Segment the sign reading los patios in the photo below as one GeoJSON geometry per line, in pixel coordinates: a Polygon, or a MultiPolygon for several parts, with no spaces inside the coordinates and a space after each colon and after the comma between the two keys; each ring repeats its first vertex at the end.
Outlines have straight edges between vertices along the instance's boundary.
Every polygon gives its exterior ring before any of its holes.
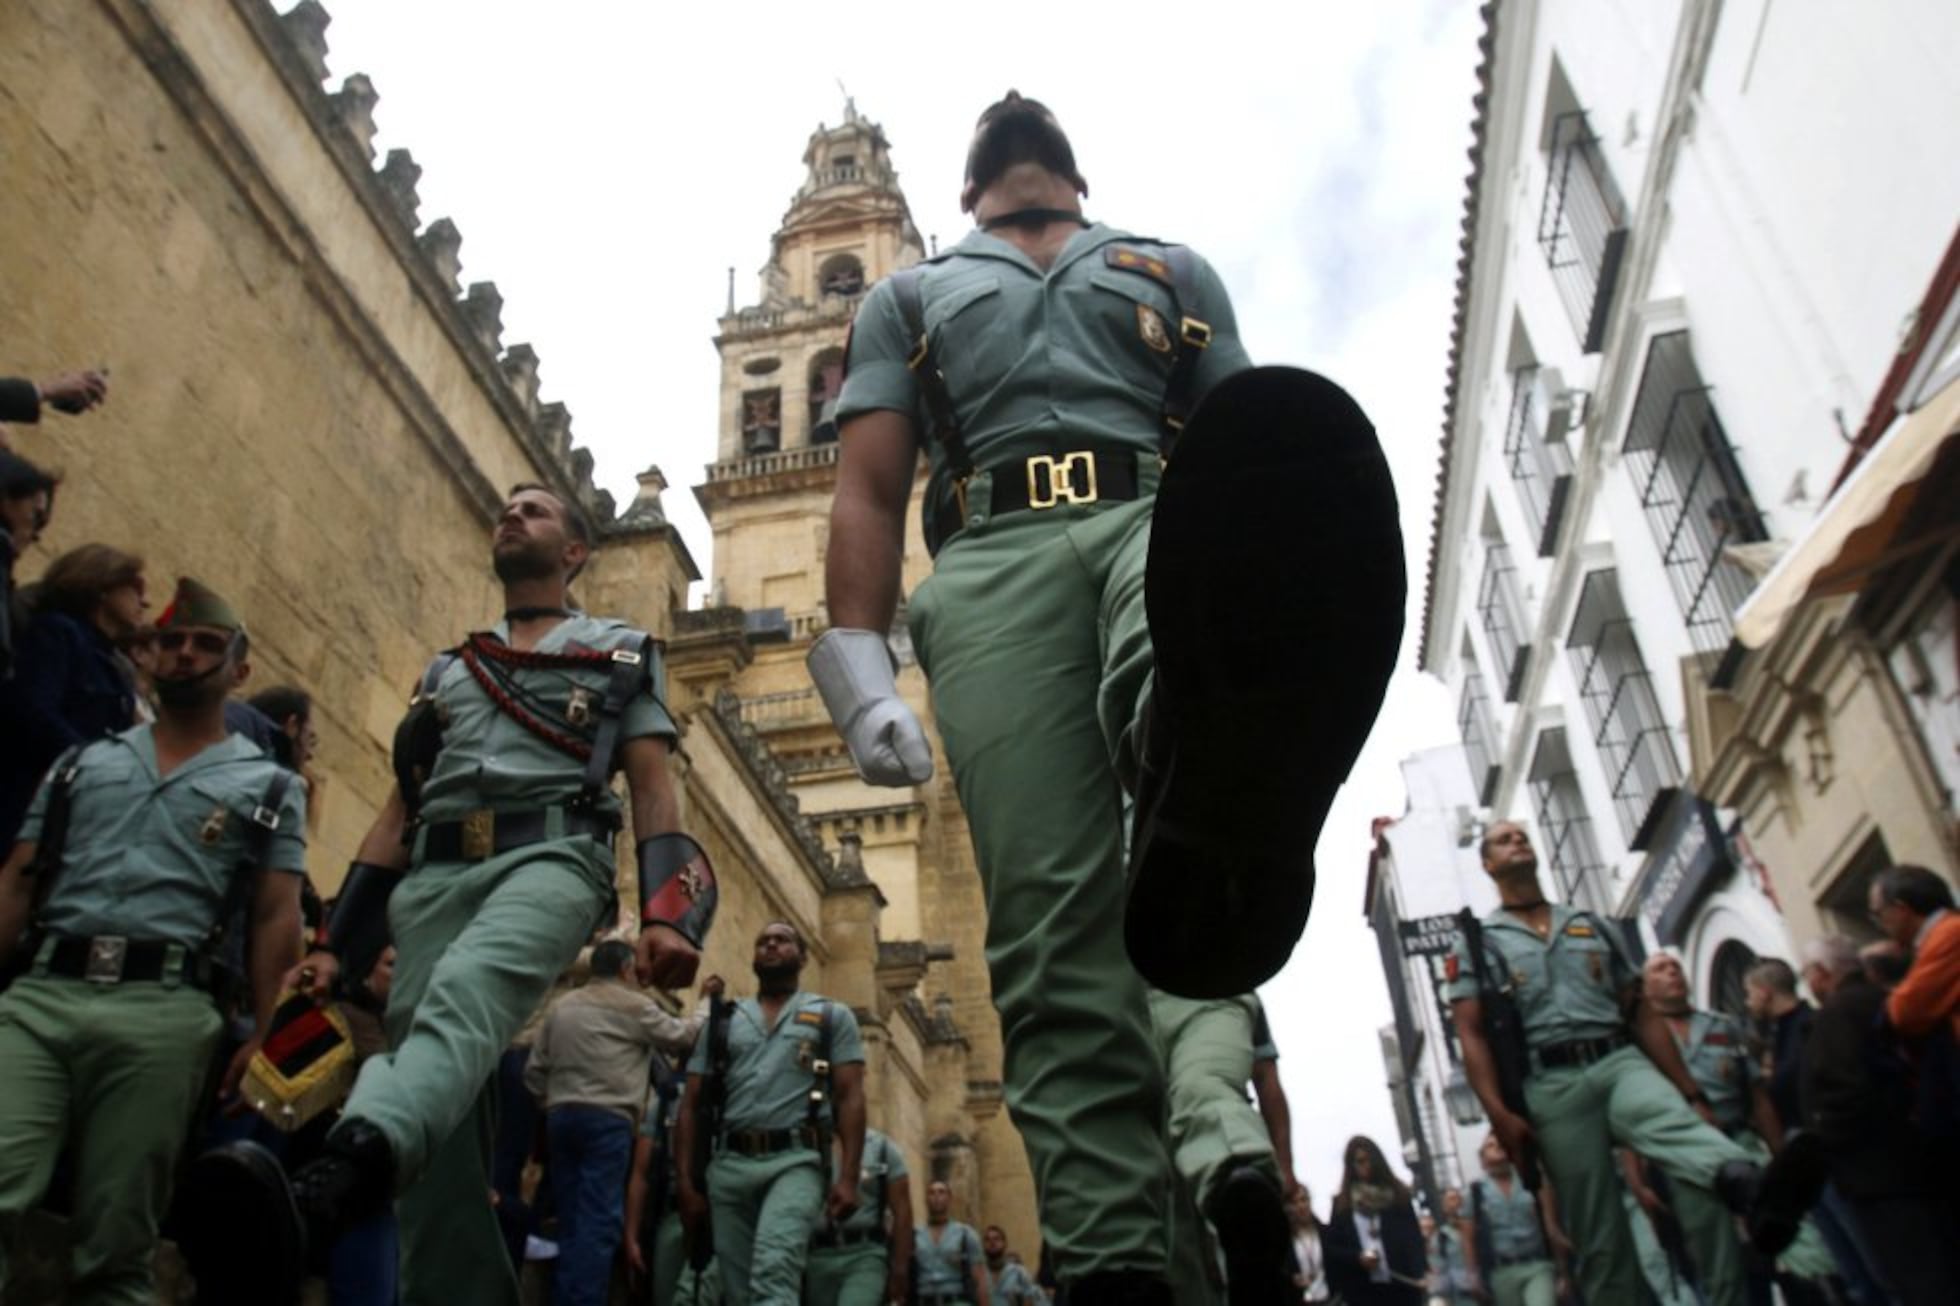
{"type": "Polygon", "coordinates": [[[1453,914],[1441,914],[1400,921],[1398,927],[1402,949],[1405,956],[1444,956],[1453,949],[1457,928],[1457,917],[1453,914]]]}

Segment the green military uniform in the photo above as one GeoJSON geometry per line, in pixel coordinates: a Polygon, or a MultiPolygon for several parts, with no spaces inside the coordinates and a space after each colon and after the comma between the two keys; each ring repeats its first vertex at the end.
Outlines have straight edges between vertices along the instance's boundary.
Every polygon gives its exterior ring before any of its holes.
{"type": "MultiPolygon", "coordinates": [[[[210,996],[194,985],[194,965],[248,853],[247,831],[279,768],[243,737],[227,736],[160,777],[152,727],[144,725],[89,746],[79,757],[61,866],[40,918],[47,930],[31,969],[0,998],[0,1286],[5,1282],[7,1247],[21,1213],[41,1199],[64,1141],[75,1140],[73,1302],[151,1303],[151,1258],[175,1166],[221,1033],[221,1018],[210,996]],[[117,962],[162,943],[162,978],[116,980],[117,962]],[[62,957],[78,948],[89,957],[89,978],[60,974],[62,957]]],[[[304,786],[290,782],[281,801],[264,860],[269,873],[304,874],[304,786]]],[[[23,844],[39,840],[50,795],[44,783],[19,834],[23,844]]]]}
{"type": "MultiPolygon", "coordinates": [[[[759,1002],[751,997],[732,1004],[726,1036],[728,1061],[721,1134],[706,1177],[724,1298],[732,1306],[792,1306],[799,1301],[808,1245],[822,1215],[825,1192],[821,1154],[804,1132],[809,1123],[809,1096],[816,1083],[812,1065],[819,1060],[827,1021],[831,1066],[864,1062],[865,1054],[855,1017],[846,1005],[800,991],[784,1000],[773,1025],[766,1024],[759,1002]]],[[[698,1038],[688,1068],[690,1075],[706,1075],[710,1071],[711,1037],[698,1038]]]]}
{"type": "MultiPolygon", "coordinates": [[[[1492,980],[1516,1000],[1532,1062],[1524,1091],[1543,1166],[1555,1184],[1563,1223],[1578,1248],[1583,1289],[1589,1301],[1637,1301],[1642,1290],[1636,1251],[1620,1206],[1619,1181],[1609,1159],[1612,1143],[1623,1143],[1656,1163],[1675,1180],[1676,1207],[1703,1273],[1703,1287],[1713,1306],[1738,1306],[1743,1299],[1742,1254],[1728,1213],[1711,1189],[1718,1169],[1747,1155],[1718,1130],[1706,1124],[1626,1034],[1619,996],[1639,980],[1597,916],[1555,903],[1545,939],[1502,908],[1483,919],[1483,936],[1492,980]]],[[[1475,970],[1461,934],[1449,961],[1451,1001],[1477,997],[1475,970]]]]}
{"type": "Polygon", "coordinates": [[[1507,1191],[1490,1178],[1475,1179],[1470,1186],[1471,1211],[1478,1228],[1479,1268],[1485,1287],[1496,1306],[1555,1306],[1556,1276],[1545,1241],[1536,1198],[1515,1176],[1507,1191]]]}
{"type": "Polygon", "coordinates": [[[647,1254],[652,1306],[721,1306],[720,1273],[711,1256],[703,1270],[696,1272],[688,1260],[685,1229],[678,1210],[678,1177],[672,1145],[679,1094],[670,1101],[655,1095],[639,1126],[641,1136],[655,1141],[653,1164],[666,1169],[666,1204],[655,1214],[653,1243],[647,1254]]]}
{"type": "MultiPolygon", "coordinates": [[[[1132,734],[1152,676],[1142,585],[1159,460],[1159,418],[1180,312],[1205,319],[1213,332],[1196,365],[1196,393],[1248,365],[1222,282],[1197,262],[1198,304],[1176,304],[1160,245],[1096,224],[1073,236],[1045,271],[1011,242],[977,231],[924,267],[919,284],[924,319],[975,474],[964,487],[965,522],[942,539],[933,574],[908,599],[912,642],[931,683],[934,714],[972,830],[988,906],[987,956],[1005,1044],[1005,1096],[1033,1163],[1044,1239],[1065,1282],[1105,1269],[1165,1272],[1170,1161],[1162,1140],[1164,1087],[1144,987],[1123,950],[1124,820],[1120,778],[1134,767],[1132,734]],[[994,479],[1025,482],[1050,501],[1058,476],[1076,501],[1089,497],[1084,474],[1057,470],[1061,459],[1091,451],[1135,482],[1137,496],[992,512],[994,479]]],[[[916,375],[906,364],[915,344],[889,280],[869,294],[854,323],[837,421],[880,409],[910,413],[922,434],[930,429],[916,375]]],[[[949,522],[956,494],[944,447],[933,443],[926,505],[935,522],[949,522]]]]}
{"type": "MultiPolygon", "coordinates": [[[[1174,1167],[1190,1199],[1190,1207],[1177,1213],[1174,1229],[1197,1225],[1191,1214],[1205,1210],[1219,1182],[1238,1165],[1251,1164],[1267,1172],[1278,1190],[1278,1172],[1271,1140],[1263,1121],[1247,1097],[1246,1086],[1257,1059],[1277,1059],[1262,1005],[1253,993],[1220,1000],[1192,1000],[1149,989],[1148,999],[1153,1029],[1168,1082],[1170,1145],[1174,1167]]],[[[1180,1301],[1199,1303],[1214,1296],[1208,1278],[1190,1257],[1180,1232],[1174,1248],[1172,1271],[1180,1301]]]]}
{"type": "Polygon", "coordinates": [[[989,1264],[991,1306],[1036,1306],[1046,1300],[1032,1276],[1022,1263],[1005,1259],[997,1271],[989,1264]]]}
{"type": "MultiPolygon", "coordinates": [[[[613,907],[615,867],[611,838],[565,833],[567,806],[580,792],[585,763],[529,730],[497,703],[460,658],[443,671],[434,693],[444,724],[442,748],[424,786],[410,869],[389,900],[389,924],[398,957],[386,1021],[392,1051],[367,1060],[343,1114],[375,1125],[392,1146],[400,1195],[404,1306],[451,1302],[516,1303],[518,1290],[493,1213],[486,1201],[494,1104],[488,1087],[499,1056],[613,907]],[[430,827],[485,812],[545,812],[547,838],[476,860],[442,860],[427,855],[430,827]]],[[[589,715],[607,687],[608,667],[552,669],[519,666],[510,672],[523,693],[559,717],[589,715]]],[[[553,653],[639,649],[639,634],[617,622],[577,613],[548,630],[532,651],[553,653]]],[[[621,717],[618,740],[677,737],[660,695],[663,680],[657,657],[621,717]]],[[[617,820],[619,802],[608,790],[597,801],[596,810],[617,820]]],[[[507,643],[508,627],[500,622],[492,634],[507,643]]]]}
{"type": "Polygon", "coordinates": [[[813,1238],[807,1262],[805,1301],[811,1306],[885,1306],[890,1267],[886,1196],[892,1182],[906,1179],[908,1172],[902,1150],[880,1131],[867,1127],[861,1165],[858,1208],[847,1220],[833,1228],[820,1227],[813,1238]]]}
{"type": "MultiPolygon", "coordinates": [[[[1767,1144],[1751,1127],[1754,1091],[1762,1078],[1762,1065],[1752,1054],[1742,1024],[1726,1014],[1697,1010],[1691,1013],[1686,1034],[1676,1033],[1676,1043],[1690,1072],[1707,1099],[1718,1125],[1755,1160],[1766,1164],[1771,1157],[1767,1144]]],[[[1777,1268],[1799,1278],[1818,1278],[1836,1274],[1836,1264],[1813,1221],[1806,1217],[1795,1240],[1777,1259],[1777,1268]]]]}
{"type": "Polygon", "coordinates": [[[970,1225],[949,1219],[944,1225],[919,1225],[914,1232],[914,1280],[917,1286],[916,1299],[920,1306],[950,1306],[955,1303],[983,1306],[974,1301],[974,1271],[985,1264],[980,1237],[970,1225]]]}

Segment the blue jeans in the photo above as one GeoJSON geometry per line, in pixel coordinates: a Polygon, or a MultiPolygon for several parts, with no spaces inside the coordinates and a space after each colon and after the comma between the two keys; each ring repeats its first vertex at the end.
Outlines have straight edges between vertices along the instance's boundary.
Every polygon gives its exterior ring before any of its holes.
{"type": "Polygon", "coordinates": [[[547,1117],[551,1180],[559,1223],[559,1252],[553,1278],[553,1306],[606,1306],[614,1256],[622,1239],[625,1191],[633,1147],[633,1123],[616,1112],[602,1108],[575,1104],[551,1108],[547,1117]]]}
{"type": "Polygon", "coordinates": [[[332,1306],[395,1306],[398,1295],[399,1238],[393,1206],[349,1228],[329,1250],[327,1273],[328,1299],[332,1306]]]}

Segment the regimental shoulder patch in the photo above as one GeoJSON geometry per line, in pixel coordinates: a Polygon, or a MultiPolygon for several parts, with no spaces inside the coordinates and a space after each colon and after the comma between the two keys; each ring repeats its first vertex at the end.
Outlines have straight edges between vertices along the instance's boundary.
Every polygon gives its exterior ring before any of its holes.
{"type": "Polygon", "coordinates": [[[1445,980],[1453,983],[1459,978],[1461,970],[1460,959],[1456,954],[1452,953],[1446,957],[1445,966],[1445,980]]]}
{"type": "Polygon", "coordinates": [[[1137,303],[1136,310],[1140,335],[1145,344],[1153,351],[1167,354],[1173,351],[1173,343],[1164,319],[1156,309],[1147,304],[1137,303]]]}
{"type": "Polygon", "coordinates": [[[1588,938],[1596,937],[1596,932],[1591,926],[1577,920],[1568,924],[1564,931],[1565,935],[1569,937],[1588,938]]]}
{"type": "Polygon", "coordinates": [[[229,815],[228,809],[222,805],[214,807],[204,820],[199,830],[199,839],[204,846],[213,846],[219,843],[223,836],[229,815]]]}
{"type": "Polygon", "coordinates": [[[794,1023],[820,1028],[823,1023],[823,1013],[819,1010],[804,1010],[796,1013],[794,1023]]]}
{"type": "Polygon", "coordinates": [[[1168,286],[1174,286],[1171,270],[1165,259],[1132,247],[1113,244],[1104,247],[1105,262],[1108,266],[1140,273],[1150,277],[1168,286]]]}

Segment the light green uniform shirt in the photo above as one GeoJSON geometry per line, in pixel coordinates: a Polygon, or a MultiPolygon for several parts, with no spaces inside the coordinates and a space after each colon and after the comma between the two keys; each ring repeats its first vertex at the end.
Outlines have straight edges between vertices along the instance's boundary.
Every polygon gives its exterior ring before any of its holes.
{"type": "MultiPolygon", "coordinates": [[[[1530,927],[1500,907],[1482,919],[1489,977],[1497,988],[1510,992],[1517,1003],[1528,1046],[1534,1049],[1563,1042],[1604,1037],[1624,1030],[1620,995],[1638,978],[1606,935],[1609,926],[1594,914],[1554,903],[1548,936],[1542,940],[1530,927]]],[[[1477,997],[1477,980],[1468,949],[1460,930],[1448,963],[1447,997],[1452,1001],[1477,997]]]]}
{"type": "MultiPolygon", "coordinates": [[[[250,741],[236,734],[208,747],[160,779],[151,725],[142,725],[91,745],[80,755],[61,867],[42,916],[51,933],[75,937],[108,935],[199,945],[216,922],[230,883],[246,856],[246,826],[267,792],[278,765],[250,741]]],[[[268,844],[267,869],[299,875],[305,866],[305,786],[294,776],[280,804],[277,827],[268,844]]],[[[49,794],[44,780],[18,836],[24,843],[39,840],[49,794]]]]}
{"type": "MultiPolygon", "coordinates": [[[[1473,1181],[1472,1212],[1482,1225],[1491,1252],[1503,1262],[1548,1258],[1535,1199],[1519,1179],[1513,1178],[1508,1196],[1488,1177],[1473,1181]]],[[[1494,1267],[1485,1267],[1486,1273],[1494,1267]]]]}
{"type": "Polygon", "coordinates": [[[939,1237],[935,1239],[930,1225],[915,1228],[914,1253],[915,1276],[920,1296],[955,1296],[972,1300],[973,1267],[984,1266],[984,1252],[979,1236],[972,1227],[962,1222],[949,1220],[939,1231],[939,1237]]]}
{"type": "MultiPolygon", "coordinates": [[[[1162,265],[1163,243],[1096,223],[1072,236],[1046,272],[1010,241],[977,230],[925,265],[920,284],[924,324],[945,377],[962,437],[976,465],[983,468],[1039,453],[1060,453],[1089,444],[1157,450],[1161,404],[1181,316],[1169,283],[1146,269],[1162,265]],[[1146,257],[1119,263],[1125,249],[1146,257]]],[[[873,287],[854,320],[837,416],[840,425],[867,411],[894,410],[913,415],[922,441],[931,438],[917,377],[906,365],[916,342],[908,333],[889,281],[873,287]]],[[[1226,375],[1249,367],[1224,284],[1202,259],[1195,260],[1199,303],[1181,305],[1182,312],[1210,324],[1213,340],[1200,356],[1194,398],[1226,375]]],[[[943,451],[933,442],[929,504],[948,490],[943,451]]]]}
{"type": "Polygon", "coordinates": [[[1031,1275],[1023,1264],[1013,1261],[1005,1261],[997,1273],[989,1267],[991,1306],[1028,1306],[1045,1300],[1031,1275]]]}
{"type": "MultiPolygon", "coordinates": [[[[442,749],[422,792],[422,818],[429,821],[455,820],[477,809],[521,809],[562,804],[579,794],[586,763],[532,733],[498,706],[459,657],[450,664],[438,681],[436,697],[444,717],[442,749]]],[[[573,731],[589,743],[597,729],[599,707],[610,673],[610,663],[589,669],[568,670],[529,668],[515,670],[517,685],[561,720],[581,693],[591,719],[573,731]]],[[[656,642],[644,686],[627,702],[618,732],[619,742],[650,735],[675,740],[678,732],[664,704],[664,664],[656,642]]],[[[533,652],[610,651],[634,644],[622,622],[579,613],[549,629],[533,652]]],[[[599,800],[602,810],[618,812],[619,802],[608,790],[599,800]]],[[[508,625],[500,621],[492,630],[499,639],[508,640],[508,625]]]]}
{"type": "Polygon", "coordinates": [[[1722,1014],[1697,1010],[1692,1013],[1686,1038],[1676,1034],[1676,1042],[1688,1069],[1706,1097],[1720,1128],[1732,1133],[1748,1123],[1751,1091],[1761,1072],[1758,1064],[1750,1053],[1744,1031],[1733,1018],[1722,1014]]]}
{"type": "MultiPolygon", "coordinates": [[[[865,1055],[856,1018],[848,1006],[811,993],[798,992],[785,1000],[774,1027],[767,1027],[757,999],[747,997],[735,1003],[728,1024],[728,1066],[723,1129],[794,1129],[808,1123],[808,1100],[826,1007],[831,1024],[830,1060],[833,1066],[864,1062],[865,1055]]],[[[687,1067],[691,1074],[708,1074],[710,1037],[704,1027],[687,1067]]]]}
{"type": "Polygon", "coordinates": [[[1247,996],[1252,1012],[1253,1061],[1278,1061],[1279,1055],[1271,1030],[1267,1014],[1262,1001],[1255,993],[1247,996]]]}
{"type": "Polygon", "coordinates": [[[892,1183],[906,1178],[909,1172],[901,1149],[880,1131],[867,1126],[861,1162],[857,1208],[849,1218],[837,1227],[841,1233],[880,1230],[886,1229],[886,1195],[892,1183]]]}

